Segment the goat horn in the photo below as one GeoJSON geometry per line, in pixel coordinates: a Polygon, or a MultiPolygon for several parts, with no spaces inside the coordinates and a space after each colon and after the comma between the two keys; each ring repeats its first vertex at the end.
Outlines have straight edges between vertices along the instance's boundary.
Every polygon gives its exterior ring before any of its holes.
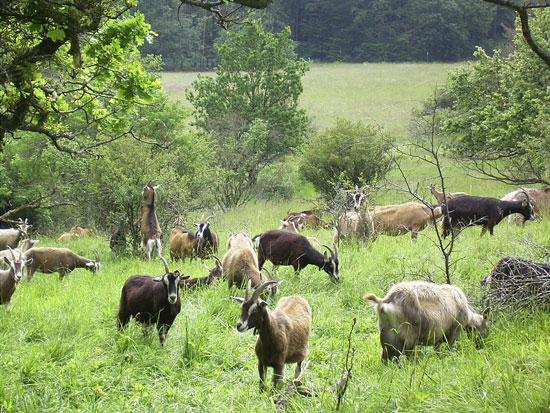
{"type": "MultiPolygon", "coordinates": [[[[326,248],[330,251],[331,255],[331,257],[333,257],[334,259],[335,255],[335,254],[332,249],[328,246],[324,244],[322,246],[326,248]]],[[[334,244],[333,245],[334,247],[334,244]]]]}
{"type": "Polygon", "coordinates": [[[8,248],[11,254],[12,258],[12,259],[15,263],[16,260],[13,249],[12,248],[8,246],[8,248]]]}
{"type": "Polygon", "coordinates": [[[257,301],[263,291],[264,290],[271,285],[276,284],[278,284],[278,281],[272,280],[270,280],[265,282],[256,289],[253,294],[251,298],[252,301],[257,301]]]}
{"type": "Polygon", "coordinates": [[[202,222],[207,223],[210,218],[213,218],[212,214],[211,216],[208,216],[203,222],[201,217],[201,220],[202,222]]]}
{"type": "Polygon", "coordinates": [[[268,280],[272,280],[273,278],[272,279],[272,274],[267,268],[263,268],[263,272],[264,270],[268,275],[268,277],[269,275],[268,280]]]}
{"type": "Polygon", "coordinates": [[[167,274],[169,273],[169,269],[168,264],[165,258],[161,255],[160,258],[164,265],[166,273],[167,274]]]}
{"type": "Polygon", "coordinates": [[[247,301],[248,300],[250,296],[250,292],[252,281],[250,278],[247,283],[247,285],[245,297],[245,301],[247,301]]]}
{"type": "Polygon", "coordinates": [[[100,258],[98,250],[97,249],[93,251],[96,259],[96,262],[100,262],[100,258]]]}
{"type": "Polygon", "coordinates": [[[203,265],[209,272],[212,271],[212,268],[209,268],[204,262],[203,265]]]}
{"type": "Polygon", "coordinates": [[[214,255],[213,256],[216,262],[217,266],[217,267],[222,268],[222,263],[218,257],[214,255]]]}

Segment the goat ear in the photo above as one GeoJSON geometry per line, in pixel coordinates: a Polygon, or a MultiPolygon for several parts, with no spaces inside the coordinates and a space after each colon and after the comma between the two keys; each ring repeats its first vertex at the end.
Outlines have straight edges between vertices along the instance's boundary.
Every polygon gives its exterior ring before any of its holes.
{"type": "Polygon", "coordinates": [[[323,255],[325,263],[326,262],[330,261],[329,260],[326,250],[323,255]]]}
{"type": "Polygon", "coordinates": [[[152,280],[155,282],[158,282],[162,281],[163,277],[159,276],[155,277],[154,276],[152,280]]]}
{"type": "Polygon", "coordinates": [[[263,309],[264,308],[267,306],[267,302],[261,299],[259,299],[258,302],[258,306],[263,309]]]}
{"type": "Polygon", "coordinates": [[[194,224],[198,229],[200,227],[200,223],[194,223],[194,224]]]}

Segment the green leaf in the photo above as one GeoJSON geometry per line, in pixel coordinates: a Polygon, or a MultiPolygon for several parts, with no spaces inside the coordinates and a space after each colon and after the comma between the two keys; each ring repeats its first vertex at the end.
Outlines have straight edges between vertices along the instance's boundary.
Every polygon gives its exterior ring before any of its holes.
{"type": "Polygon", "coordinates": [[[65,31],[62,29],[54,29],[56,30],[52,30],[47,33],[47,37],[51,39],[53,41],[58,41],[63,40],[66,38],[65,31]]]}

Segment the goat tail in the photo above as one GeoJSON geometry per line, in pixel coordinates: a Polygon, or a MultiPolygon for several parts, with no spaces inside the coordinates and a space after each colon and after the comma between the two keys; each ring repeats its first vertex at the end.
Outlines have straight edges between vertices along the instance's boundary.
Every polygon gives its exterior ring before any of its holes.
{"type": "Polygon", "coordinates": [[[364,296],[363,298],[367,301],[373,306],[375,306],[382,303],[382,299],[371,293],[364,296]]]}

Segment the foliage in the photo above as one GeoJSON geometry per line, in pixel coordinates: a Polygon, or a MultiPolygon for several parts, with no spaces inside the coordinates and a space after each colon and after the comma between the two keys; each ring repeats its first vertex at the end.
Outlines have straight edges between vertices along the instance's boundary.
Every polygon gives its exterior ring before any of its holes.
{"type": "Polygon", "coordinates": [[[215,195],[217,203],[222,207],[233,207],[248,201],[261,168],[284,155],[301,143],[308,124],[308,119],[304,109],[298,109],[298,98],[302,91],[301,78],[307,70],[306,62],[296,57],[288,28],[276,35],[264,32],[257,22],[243,27],[241,31],[228,34],[227,40],[217,47],[220,58],[215,77],[201,76],[193,83],[194,89],[188,93],[188,98],[194,107],[197,125],[210,135],[215,154],[213,166],[216,176],[213,183],[216,187],[215,195]]]}
{"type": "MultiPolygon", "coordinates": [[[[455,137],[449,144],[454,153],[460,157],[473,161],[473,167],[489,176],[511,183],[525,184],[534,183],[550,184],[549,172],[550,124],[550,72],[547,65],[530,50],[518,32],[515,40],[517,49],[506,58],[497,52],[492,56],[487,55],[481,48],[476,53],[477,61],[466,69],[459,69],[451,75],[446,87],[450,104],[446,122],[443,123],[444,130],[455,137]]],[[[536,13],[536,19],[532,19],[532,31],[546,49],[550,48],[550,10],[541,10],[536,13]]]]}
{"type": "Polygon", "coordinates": [[[300,171],[304,179],[312,183],[319,192],[329,199],[334,196],[336,188],[342,185],[352,187],[356,185],[360,187],[366,185],[374,185],[382,179],[389,170],[391,145],[387,136],[383,135],[377,127],[359,121],[355,123],[344,119],[337,119],[336,124],[332,127],[310,138],[302,150],[302,155],[300,171]]]}
{"type": "Polygon", "coordinates": [[[139,104],[150,102],[160,86],[158,79],[143,68],[138,48],[151,33],[141,13],[126,14],[134,0],[112,0],[100,2],[84,2],[73,0],[57,3],[44,0],[28,1],[4,1],[0,8],[2,42],[0,52],[0,144],[4,144],[7,132],[21,138],[19,131],[27,131],[45,137],[59,150],[77,154],[92,152],[96,147],[129,133],[131,128],[126,115],[139,104]]]}

